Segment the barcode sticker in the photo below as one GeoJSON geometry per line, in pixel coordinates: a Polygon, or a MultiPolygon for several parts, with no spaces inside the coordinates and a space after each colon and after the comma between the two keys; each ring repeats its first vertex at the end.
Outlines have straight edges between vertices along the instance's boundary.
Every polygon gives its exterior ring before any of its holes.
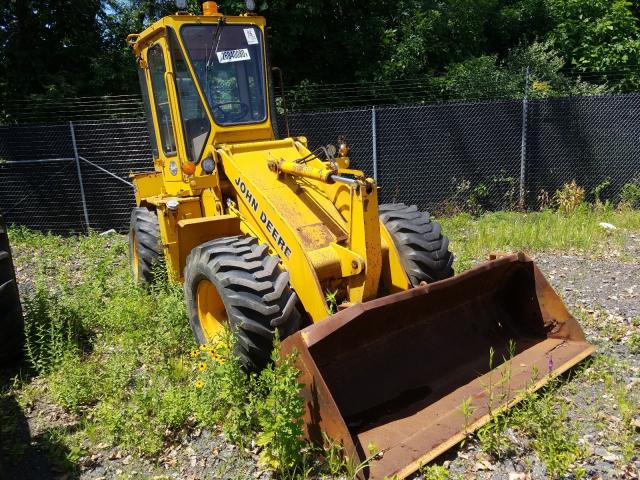
{"type": "Polygon", "coordinates": [[[248,49],[240,49],[217,52],[217,55],[219,63],[226,63],[250,60],[250,55],[248,49]]]}

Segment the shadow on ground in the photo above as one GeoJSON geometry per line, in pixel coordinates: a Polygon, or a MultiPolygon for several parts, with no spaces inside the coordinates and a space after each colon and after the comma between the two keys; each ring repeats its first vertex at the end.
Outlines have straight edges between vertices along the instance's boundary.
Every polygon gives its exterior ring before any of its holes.
{"type": "Polygon", "coordinates": [[[13,394],[11,388],[13,380],[18,375],[24,378],[25,374],[25,365],[17,364],[0,368],[0,479],[30,480],[71,479],[79,478],[76,466],[66,461],[67,448],[55,440],[55,436],[48,431],[42,432],[34,435],[27,416],[13,394]]]}

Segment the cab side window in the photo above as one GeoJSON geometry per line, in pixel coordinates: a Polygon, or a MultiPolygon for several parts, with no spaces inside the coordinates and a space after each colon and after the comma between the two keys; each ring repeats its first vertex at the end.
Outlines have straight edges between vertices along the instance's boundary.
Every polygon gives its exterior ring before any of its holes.
{"type": "Polygon", "coordinates": [[[149,67],[150,75],[158,122],[158,127],[160,132],[162,148],[166,155],[175,154],[176,148],[167,90],[164,77],[166,69],[163,51],[161,45],[157,44],[148,50],[148,57],[147,62],[149,67]]]}
{"type": "Polygon", "coordinates": [[[206,142],[211,130],[211,125],[204,106],[201,100],[174,31],[169,28],[169,45],[173,62],[173,69],[181,114],[188,158],[192,163],[198,163],[203,152],[206,142]]]}
{"type": "Polygon", "coordinates": [[[146,122],[152,150],[153,159],[158,159],[158,150],[156,137],[153,125],[153,120],[151,107],[145,72],[142,68],[138,67],[138,75],[145,112],[146,122]]]}

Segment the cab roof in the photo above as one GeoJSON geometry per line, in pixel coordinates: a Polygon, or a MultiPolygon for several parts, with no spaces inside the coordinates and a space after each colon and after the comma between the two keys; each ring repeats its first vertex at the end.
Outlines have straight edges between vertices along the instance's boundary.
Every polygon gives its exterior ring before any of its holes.
{"type": "Polygon", "coordinates": [[[127,38],[127,43],[133,47],[136,56],[157,37],[160,32],[164,31],[166,27],[173,27],[177,31],[182,25],[189,24],[217,24],[221,18],[224,18],[225,22],[229,24],[249,24],[258,25],[263,31],[266,24],[266,18],[251,14],[245,14],[238,16],[227,16],[221,13],[209,15],[195,15],[184,12],[179,12],[173,15],[166,16],[155,22],[139,34],[130,34],[127,38]]]}

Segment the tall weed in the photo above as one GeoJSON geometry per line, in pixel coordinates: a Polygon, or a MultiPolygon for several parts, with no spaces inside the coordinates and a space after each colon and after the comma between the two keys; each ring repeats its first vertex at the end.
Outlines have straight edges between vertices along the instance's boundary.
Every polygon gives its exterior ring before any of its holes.
{"type": "Polygon", "coordinates": [[[297,382],[301,372],[294,366],[298,355],[292,354],[281,359],[279,354],[280,346],[276,338],[271,357],[272,363],[259,373],[248,373],[244,371],[239,359],[233,354],[233,336],[228,330],[221,339],[213,345],[201,346],[190,353],[198,375],[194,384],[197,394],[196,415],[201,422],[210,425],[221,424],[226,435],[233,442],[243,444],[257,434],[256,444],[263,449],[259,459],[265,468],[291,474],[299,469],[305,463],[302,416],[304,412],[304,401],[299,395],[302,386],[297,382]]]}
{"type": "Polygon", "coordinates": [[[585,191],[583,187],[578,186],[575,180],[572,181],[563,185],[560,189],[556,191],[553,198],[554,204],[561,213],[568,214],[574,212],[578,207],[584,203],[585,197],[585,191]]]}
{"type": "Polygon", "coordinates": [[[257,439],[257,445],[264,447],[261,457],[261,463],[274,470],[291,471],[297,467],[301,459],[301,453],[305,445],[303,438],[303,427],[304,401],[300,394],[301,386],[298,380],[301,373],[295,366],[297,354],[291,354],[279,361],[279,345],[276,341],[272,355],[273,364],[261,372],[261,380],[264,389],[268,392],[264,401],[258,404],[258,420],[261,432],[257,439]]]}
{"type": "Polygon", "coordinates": [[[555,478],[562,476],[572,471],[572,464],[581,458],[584,454],[581,446],[578,442],[578,434],[567,422],[567,406],[554,398],[552,387],[539,395],[527,395],[521,405],[513,412],[514,426],[531,438],[531,446],[545,465],[549,476],[555,478]]]}
{"type": "Polygon", "coordinates": [[[640,174],[631,181],[625,184],[622,189],[620,193],[620,202],[621,206],[629,208],[640,208],[640,174]]]}
{"type": "Polygon", "coordinates": [[[86,332],[74,311],[61,301],[60,297],[48,291],[47,287],[38,282],[32,295],[26,296],[23,300],[25,315],[25,351],[27,359],[37,373],[45,373],[60,364],[67,355],[77,353],[82,347],[87,336],[86,332]]]}

